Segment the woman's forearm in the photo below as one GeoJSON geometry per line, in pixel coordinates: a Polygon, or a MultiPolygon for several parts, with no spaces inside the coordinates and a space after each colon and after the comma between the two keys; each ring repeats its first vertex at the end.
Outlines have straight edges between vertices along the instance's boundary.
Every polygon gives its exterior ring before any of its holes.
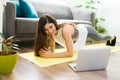
{"type": "Polygon", "coordinates": [[[55,48],[53,47],[49,47],[49,49],[53,54],[55,50],[55,48]]]}

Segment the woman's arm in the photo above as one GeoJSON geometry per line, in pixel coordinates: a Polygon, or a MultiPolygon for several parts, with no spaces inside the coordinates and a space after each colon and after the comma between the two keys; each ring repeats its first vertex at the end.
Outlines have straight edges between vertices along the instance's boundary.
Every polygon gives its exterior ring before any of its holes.
{"type": "MultiPolygon", "coordinates": [[[[43,49],[40,50],[42,54],[41,57],[69,57],[73,56],[73,41],[71,36],[72,36],[73,33],[74,35],[74,29],[75,28],[71,27],[71,25],[67,25],[63,27],[63,29],[62,34],[66,44],[67,51],[57,53],[53,53],[51,50],[47,49],[43,50],[43,49]]],[[[52,45],[52,42],[51,43],[52,45]]]]}

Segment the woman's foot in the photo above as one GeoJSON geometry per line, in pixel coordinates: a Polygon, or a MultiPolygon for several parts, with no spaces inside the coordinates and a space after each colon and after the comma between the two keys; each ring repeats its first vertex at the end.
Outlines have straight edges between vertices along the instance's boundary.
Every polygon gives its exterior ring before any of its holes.
{"type": "Polygon", "coordinates": [[[110,45],[113,46],[115,46],[116,42],[116,37],[115,35],[113,41],[112,39],[110,45]]]}
{"type": "Polygon", "coordinates": [[[110,46],[110,40],[107,40],[106,45],[109,46],[110,46]]]}

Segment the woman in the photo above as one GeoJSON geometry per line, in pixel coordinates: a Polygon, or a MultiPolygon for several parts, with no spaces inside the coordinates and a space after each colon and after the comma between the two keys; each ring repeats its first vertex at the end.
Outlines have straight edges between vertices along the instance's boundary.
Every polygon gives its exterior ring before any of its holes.
{"type": "MultiPolygon", "coordinates": [[[[57,24],[57,22],[54,17],[48,14],[44,14],[46,15],[41,16],[41,18],[39,19],[37,32],[36,37],[35,44],[34,48],[35,46],[35,54],[36,56],[47,57],[69,57],[73,56],[73,50],[75,49],[79,49],[84,46],[86,41],[87,35],[87,34],[89,35],[89,31],[86,29],[88,29],[92,30],[90,32],[92,34],[94,34],[94,31],[98,34],[94,29],[95,28],[90,29],[91,28],[87,26],[86,28],[84,25],[80,24],[76,25],[72,23],[65,23],[57,24]],[[67,50],[63,52],[58,53],[54,53],[55,46],[55,42],[56,42],[63,46],[64,48],[65,46],[67,50]]],[[[109,40],[113,37],[110,36],[107,36],[107,38],[102,37],[99,35],[100,37],[104,39],[109,40]]],[[[110,41],[106,42],[110,45],[110,41]]],[[[114,39],[115,41],[115,38],[114,39]]]]}

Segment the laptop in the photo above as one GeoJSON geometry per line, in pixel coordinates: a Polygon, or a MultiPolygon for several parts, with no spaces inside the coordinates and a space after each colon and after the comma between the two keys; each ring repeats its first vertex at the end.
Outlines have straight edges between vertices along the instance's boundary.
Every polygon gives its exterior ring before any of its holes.
{"type": "Polygon", "coordinates": [[[110,48],[82,48],[84,49],[79,49],[78,52],[78,57],[75,63],[70,63],[69,66],[75,71],[82,71],[97,70],[106,69],[107,67],[108,61],[110,56],[111,50],[110,48]]]}

